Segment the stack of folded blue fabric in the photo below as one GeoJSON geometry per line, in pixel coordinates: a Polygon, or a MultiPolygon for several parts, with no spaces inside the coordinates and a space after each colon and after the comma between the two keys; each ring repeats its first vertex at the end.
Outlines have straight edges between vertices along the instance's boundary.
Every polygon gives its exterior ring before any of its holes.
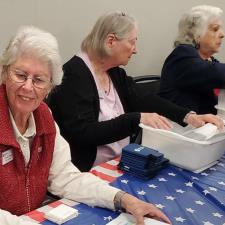
{"type": "Polygon", "coordinates": [[[129,144],[122,149],[122,154],[121,159],[119,164],[119,168],[129,174],[133,175],[142,179],[149,179],[155,176],[159,170],[160,170],[168,165],[169,160],[165,158],[163,154],[157,151],[150,148],[146,147],[136,144],[129,144]]]}

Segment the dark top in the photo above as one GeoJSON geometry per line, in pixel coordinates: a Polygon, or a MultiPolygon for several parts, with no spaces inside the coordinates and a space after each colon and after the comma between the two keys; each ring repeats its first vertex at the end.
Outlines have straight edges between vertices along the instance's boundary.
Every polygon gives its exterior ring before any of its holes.
{"type": "Polygon", "coordinates": [[[62,84],[56,87],[49,96],[47,101],[52,111],[54,117],[60,128],[62,136],[69,142],[71,148],[72,162],[82,171],[88,171],[92,166],[96,158],[97,146],[114,142],[129,136],[137,132],[140,119],[140,112],[157,112],[177,122],[182,123],[183,118],[189,110],[184,109],[173,104],[168,101],[163,99],[158,96],[149,95],[144,98],[139,97],[138,91],[132,78],[127,76],[124,70],[118,67],[110,69],[108,72],[126,113],[110,120],[98,122],[98,118],[100,107],[98,91],[93,77],[89,69],[80,57],[75,56],[63,66],[64,74],[62,84]]]}
{"type": "Polygon", "coordinates": [[[214,94],[213,88],[225,88],[225,64],[219,63],[216,59],[212,58],[212,61],[207,60],[203,60],[198,53],[198,52],[192,45],[182,44],[175,48],[172,52],[166,59],[162,69],[161,77],[160,90],[159,95],[181,106],[186,107],[201,114],[208,113],[212,113],[216,114],[216,110],[213,106],[217,104],[217,98],[214,94]]]}

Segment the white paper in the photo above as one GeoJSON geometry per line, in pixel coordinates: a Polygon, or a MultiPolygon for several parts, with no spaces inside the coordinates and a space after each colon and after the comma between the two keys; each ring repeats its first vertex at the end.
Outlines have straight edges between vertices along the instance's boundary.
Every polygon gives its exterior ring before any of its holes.
{"type": "MultiPolygon", "coordinates": [[[[121,213],[117,218],[106,224],[109,225],[135,225],[135,221],[134,217],[130,214],[125,213],[121,213]]],[[[167,223],[161,222],[160,221],[148,218],[145,218],[145,225],[168,225],[167,223]]]]}
{"type": "Polygon", "coordinates": [[[49,211],[45,214],[45,218],[46,218],[51,221],[55,223],[60,224],[64,223],[69,220],[77,216],[78,215],[78,211],[75,209],[69,206],[62,204],[49,211]]]}
{"type": "MultiPolygon", "coordinates": [[[[193,137],[195,137],[195,140],[198,136],[201,137],[202,135],[202,140],[207,140],[211,138],[220,132],[216,126],[210,123],[208,123],[203,126],[195,129],[191,131],[193,133],[193,137]]],[[[187,136],[187,132],[186,135],[184,136],[187,136]]],[[[189,134],[191,134],[190,132],[189,134]]]]}
{"type": "MultiPolygon", "coordinates": [[[[221,131],[214,125],[210,123],[207,123],[201,127],[197,128],[195,128],[189,125],[185,127],[183,127],[178,124],[174,122],[173,123],[173,128],[170,130],[173,132],[192,139],[200,141],[206,141],[212,138],[216,137],[220,137],[220,136],[225,138],[225,129],[224,129],[221,131]]],[[[225,121],[224,122],[225,124],[225,121]]]]}

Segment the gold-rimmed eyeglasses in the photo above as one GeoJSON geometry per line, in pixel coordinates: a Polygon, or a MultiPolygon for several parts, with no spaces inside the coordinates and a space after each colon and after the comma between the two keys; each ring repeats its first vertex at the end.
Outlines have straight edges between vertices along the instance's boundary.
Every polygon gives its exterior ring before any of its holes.
{"type": "Polygon", "coordinates": [[[10,76],[10,77],[14,82],[23,84],[24,83],[29,79],[33,80],[32,81],[33,86],[39,89],[45,89],[49,87],[49,86],[53,83],[44,76],[42,75],[34,75],[32,76],[30,75],[26,72],[22,70],[18,69],[10,68],[9,72],[10,76]]]}

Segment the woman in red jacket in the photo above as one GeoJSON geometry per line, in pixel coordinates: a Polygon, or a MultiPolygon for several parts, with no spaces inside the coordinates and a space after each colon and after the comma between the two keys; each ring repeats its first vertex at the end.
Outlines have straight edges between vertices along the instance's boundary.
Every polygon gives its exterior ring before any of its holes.
{"type": "Polygon", "coordinates": [[[69,145],[60,135],[59,130],[47,106],[43,101],[53,86],[61,82],[62,74],[61,65],[57,42],[54,36],[46,32],[33,27],[25,27],[19,30],[11,41],[3,54],[1,62],[1,73],[2,83],[0,86],[0,225],[35,225],[36,223],[25,221],[18,216],[40,207],[45,198],[47,190],[55,195],[88,204],[94,206],[106,207],[110,209],[124,209],[134,215],[139,225],[144,225],[144,216],[149,216],[170,223],[169,219],[158,209],[153,205],[142,201],[116,188],[110,186],[95,176],[90,173],[81,173],[71,162],[69,145]]]}

